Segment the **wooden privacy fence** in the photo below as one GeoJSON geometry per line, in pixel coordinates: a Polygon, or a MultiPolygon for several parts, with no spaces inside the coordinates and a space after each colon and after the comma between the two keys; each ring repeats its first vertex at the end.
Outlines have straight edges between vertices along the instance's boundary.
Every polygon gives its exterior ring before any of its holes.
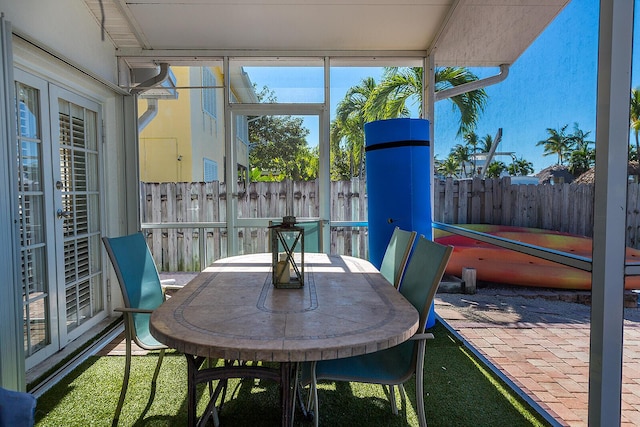
{"type": "MultiPolygon", "coordinates": [[[[227,256],[226,203],[226,184],[217,182],[196,183],[141,183],[141,216],[148,244],[161,271],[200,271],[200,254],[205,253],[206,258],[202,264],[207,265],[217,259],[227,256]],[[184,227],[166,227],[154,228],[153,223],[186,223],[184,227]],[[200,223],[210,223],[212,227],[200,227],[200,223]]],[[[298,182],[284,181],[279,183],[273,182],[259,182],[250,184],[236,195],[239,219],[264,218],[281,218],[285,215],[294,215],[300,220],[319,217],[319,181],[298,182]]],[[[360,180],[331,182],[331,221],[367,221],[366,209],[365,182],[360,180]]],[[[368,258],[366,227],[331,227],[330,253],[368,258]]],[[[240,253],[252,253],[269,251],[268,229],[264,227],[237,227],[240,253]]]]}
{"type": "MultiPolygon", "coordinates": [[[[451,224],[480,223],[541,228],[592,237],[593,225],[593,184],[521,185],[511,184],[510,178],[457,180],[449,179],[433,181],[434,207],[433,220],[451,224]]],[[[200,253],[206,253],[205,265],[227,255],[226,204],[226,184],[217,182],[197,183],[142,183],[141,188],[141,210],[143,223],[188,223],[182,228],[145,228],[148,243],[157,262],[162,271],[200,271],[200,253]],[[212,227],[186,226],[190,223],[208,223],[212,227]]],[[[300,219],[319,217],[319,181],[299,182],[285,181],[280,183],[270,182],[251,183],[236,195],[239,219],[262,218],[279,218],[285,215],[293,215],[300,219]]],[[[331,182],[331,221],[367,221],[366,183],[362,180],[331,182]]],[[[331,253],[368,257],[366,227],[331,226],[331,253]]],[[[640,248],[640,184],[628,183],[627,246],[640,248]]],[[[268,251],[268,230],[263,227],[241,227],[237,230],[241,254],[268,251]]]]}

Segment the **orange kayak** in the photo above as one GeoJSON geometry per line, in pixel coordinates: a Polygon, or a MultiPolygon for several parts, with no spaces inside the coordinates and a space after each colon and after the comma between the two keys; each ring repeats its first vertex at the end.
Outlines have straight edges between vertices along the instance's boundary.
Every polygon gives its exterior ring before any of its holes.
{"type": "MultiPolygon", "coordinates": [[[[477,280],[489,282],[525,286],[583,290],[591,290],[591,273],[503,248],[439,230],[434,230],[434,240],[440,243],[454,246],[454,251],[445,273],[460,277],[463,268],[475,268],[477,280]]],[[[592,258],[592,238],[542,229],[496,225],[476,224],[456,224],[456,226],[500,237],[585,257],[592,258]]],[[[640,276],[628,276],[625,281],[625,289],[640,289],[640,276]]],[[[640,250],[627,248],[626,252],[627,262],[640,262],[640,250]]]]}

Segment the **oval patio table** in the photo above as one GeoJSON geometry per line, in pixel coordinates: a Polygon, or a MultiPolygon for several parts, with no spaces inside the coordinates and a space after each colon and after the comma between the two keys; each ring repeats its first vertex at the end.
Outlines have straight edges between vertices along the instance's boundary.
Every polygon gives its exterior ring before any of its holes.
{"type": "MultiPolygon", "coordinates": [[[[152,313],[150,324],[151,333],[161,342],[185,354],[188,362],[188,406],[189,425],[196,425],[196,385],[218,379],[249,377],[273,379],[281,385],[282,426],[289,426],[292,421],[294,394],[291,382],[298,362],[333,359],[373,352],[397,345],[407,340],[417,331],[419,318],[417,310],[389,283],[370,262],[358,258],[305,252],[304,287],[297,289],[274,288],[271,278],[271,254],[243,255],[217,260],[152,313]],[[280,369],[251,365],[215,367],[204,367],[206,358],[230,360],[279,362],[280,369]]],[[[205,411],[213,411],[217,394],[205,411]]]]}

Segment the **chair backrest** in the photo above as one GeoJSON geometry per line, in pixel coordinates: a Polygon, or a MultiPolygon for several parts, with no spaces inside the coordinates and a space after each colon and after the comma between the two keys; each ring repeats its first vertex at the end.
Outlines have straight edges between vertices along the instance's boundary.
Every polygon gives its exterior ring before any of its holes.
{"type": "MultiPolygon", "coordinates": [[[[417,333],[423,333],[431,306],[441,279],[453,250],[453,246],[445,246],[427,239],[423,236],[420,236],[407,266],[398,291],[420,312],[420,319],[417,333]]],[[[404,382],[416,372],[416,363],[422,363],[424,355],[425,342],[418,340],[410,340],[390,349],[393,362],[398,372],[399,382],[404,382]],[[418,359],[422,353],[420,362],[418,359]]]]}
{"type": "Polygon", "coordinates": [[[391,283],[398,288],[405,270],[411,250],[415,241],[417,233],[414,231],[407,231],[396,227],[393,232],[384,254],[380,269],[381,274],[391,283]]]}
{"type": "MultiPolygon", "coordinates": [[[[297,222],[296,226],[303,229],[305,244],[305,253],[319,253],[323,252],[322,239],[323,220],[318,220],[316,221],[307,221],[297,222]]],[[[281,224],[279,222],[273,221],[269,221],[269,226],[281,224]]]]}
{"type": "Polygon", "coordinates": [[[440,244],[427,239],[423,236],[420,236],[407,266],[398,291],[410,302],[413,304],[420,314],[420,320],[418,332],[423,332],[426,324],[430,308],[433,301],[440,282],[443,276],[450,257],[453,251],[453,247],[440,244]]]}
{"type": "MultiPolygon", "coordinates": [[[[129,308],[156,309],[164,300],[161,284],[155,263],[142,233],[135,233],[127,236],[113,238],[103,237],[102,239],[118,279],[123,296],[125,307],[129,308]]],[[[136,337],[144,342],[150,336],[149,327],[149,314],[139,314],[133,314],[135,333],[136,337]]]]}

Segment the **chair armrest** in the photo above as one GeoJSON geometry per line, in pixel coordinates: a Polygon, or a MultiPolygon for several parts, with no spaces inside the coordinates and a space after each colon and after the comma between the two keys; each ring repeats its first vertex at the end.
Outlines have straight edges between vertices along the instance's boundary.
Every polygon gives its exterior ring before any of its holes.
{"type": "Polygon", "coordinates": [[[434,335],[431,333],[417,333],[411,337],[410,340],[419,340],[434,339],[434,335]]]}
{"type": "Polygon", "coordinates": [[[163,285],[165,284],[161,285],[161,286],[163,290],[179,290],[183,288],[185,286],[183,285],[163,285]]]}
{"type": "Polygon", "coordinates": [[[118,312],[127,313],[134,313],[149,314],[153,313],[154,310],[148,309],[144,309],[140,308],[140,309],[136,308],[118,307],[119,308],[114,308],[114,311],[118,312]]]}
{"type": "Polygon", "coordinates": [[[179,290],[181,289],[185,286],[176,284],[176,280],[174,279],[164,279],[160,281],[163,292],[167,290],[179,290]]]}

